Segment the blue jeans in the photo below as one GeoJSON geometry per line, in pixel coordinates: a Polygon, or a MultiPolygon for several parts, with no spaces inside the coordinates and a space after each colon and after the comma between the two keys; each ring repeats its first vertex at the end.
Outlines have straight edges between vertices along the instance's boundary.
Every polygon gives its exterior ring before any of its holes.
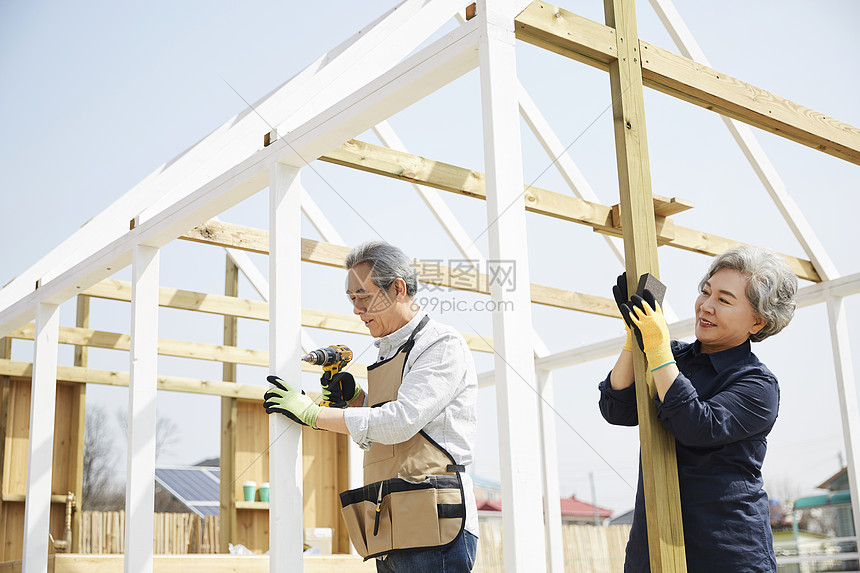
{"type": "Polygon", "coordinates": [[[471,571],[476,559],[477,537],[465,530],[461,534],[452,544],[445,548],[437,548],[422,550],[400,552],[391,554],[385,559],[376,561],[377,573],[467,573],[471,571]]]}

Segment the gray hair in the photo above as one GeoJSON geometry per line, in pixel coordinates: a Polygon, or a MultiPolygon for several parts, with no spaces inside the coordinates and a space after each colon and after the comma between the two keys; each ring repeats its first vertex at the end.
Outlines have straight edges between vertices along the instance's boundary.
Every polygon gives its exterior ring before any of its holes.
{"type": "Polygon", "coordinates": [[[766,249],[746,246],[740,246],[728,250],[714,259],[706,275],[699,283],[700,291],[713,275],[720,270],[726,268],[735,270],[747,277],[746,296],[755,312],[766,321],[765,326],[757,333],[750,336],[750,341],[759,342],[778,333],[790,323],[796,307],[796,295],[798,288],[798,282],[796,276],[782,257],[766,249]]]}
{"type": "Polygon", "coordinates": [[[396,279],[402,279],[406,284],[406,294],[410,297],[414,297],[418,288],[417,271],[410,258],[399,248],[382,241],[367,241],[351,250],[345,260],[345,268],[351,269],[363,263],[368,263],[372,271],[371,278],[374,284],[384,291],[388,291],[396,279]]]}

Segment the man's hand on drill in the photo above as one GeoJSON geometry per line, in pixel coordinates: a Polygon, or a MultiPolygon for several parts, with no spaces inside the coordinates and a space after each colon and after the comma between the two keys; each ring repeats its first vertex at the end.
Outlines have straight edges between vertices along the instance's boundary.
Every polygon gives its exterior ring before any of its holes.
{"type": "Polygon", "coordinates": [[[302,391],[294,389],[283,380],[276,376],[268,376],[267,379],[274,387],[268,390],[264,396],[264,407],[267,414],[280,413],[301,424],[317,429],[316,421],[321,408],[309,397],[302,391]]]}
{"type": "Polygon", "coordinates": [[[329,402],[333,405],[337,405],[344,407],[359,397],[362,390],[361,386],[356,382],[352,374],[348,372],[339,372],[332,377],[330,372],[326,371],[321,377],[320,382],[322,389],[323,401],[329,402]]]}

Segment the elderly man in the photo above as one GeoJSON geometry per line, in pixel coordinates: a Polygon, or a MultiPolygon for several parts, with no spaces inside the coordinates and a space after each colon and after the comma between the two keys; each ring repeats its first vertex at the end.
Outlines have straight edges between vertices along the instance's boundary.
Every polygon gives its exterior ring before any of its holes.
{"type": "Polygon", "coordinates": [[[364,322],[379,349],[377,362],[369,367],[366,393],[348,372],[321,378],[324,399],[349,402],[347,409],[323,408],[278,378],[269,377],[275,386],[266,395],[265,410],[284,414],[311,427],[349,434],[364,451],[364,487],[341,493],[342,510],[352,542],[363,558],[375,557],[378,572],[470,572],[475,561],[478,527],[476,505],[471,480],[464,468],[472,462],[476,427],[477,377],[467,344],[458,332],[431,319],[417,307],[414,298],[417,291],[417,273],[410,259],[400,249],[383,242],[367,242],[353,249],[346,259],[347,291],[355,312],[364,322]]]}

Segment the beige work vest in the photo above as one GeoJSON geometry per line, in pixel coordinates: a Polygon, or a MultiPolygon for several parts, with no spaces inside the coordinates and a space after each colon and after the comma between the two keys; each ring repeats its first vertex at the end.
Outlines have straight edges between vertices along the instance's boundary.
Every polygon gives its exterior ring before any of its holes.
{"type": "MultiPolygon", "coordinates": [[[[462,483],[459,473],[465,469],[456,464],[451,455],[421,430],[406,442],[390,445],[374,443],[364,456],[364,487],[341,492],[342,512],[350,538],[358,553],[366,559],[398,551],[440,547],[452,543],[462,532],[465,524],[466,512],[462,483]]],[[[391,359],[368,366],[367,403],[373,408],[397,399],[407,358],[414,344],[414,337],[430,318],[425,317],[391,359]]]]}

